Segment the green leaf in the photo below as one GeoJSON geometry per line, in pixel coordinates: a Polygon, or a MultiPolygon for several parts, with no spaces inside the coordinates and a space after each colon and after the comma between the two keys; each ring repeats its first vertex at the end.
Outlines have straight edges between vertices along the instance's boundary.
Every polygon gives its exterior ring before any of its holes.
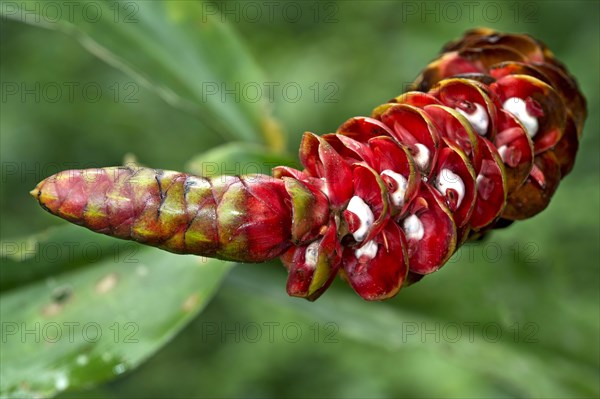
{"type": "Polygon", "coordinates": [[[2,350],[0,354],[0,395],[14,397],[47,397],[65,389],[79,388],[112,378],[135,367],[166,343],[208,303],[232,264],[195,256],[180,256],[144,246],[130,256],[119,259],[108,257],[90,267],[81,268],[11,290],[2,292],[0,307],[2,318],[2,350]]]}
{"type": "MultiPolygon", "coordinates": [[[[349,340],[367,349],[381,351],[376,360],[383,382],[393,378],[397,386],[404,386],[424,397],[459,396],[481,396],[497,383],[495,396],[508,394],[518,397],[594,397],[598,395],[596,359],[583,353],[588,346],[592,355],[597,328],[592,320],[586,320],[554,299],[555,309],[562,314],[559,327],[554,317],[515,317],[519,324],[506,320],[495,314],[503,312],[494,301],[485,301],[485,284],[477,284],[470,280],[483,279],[472,270],[483,265],[466,265],[471,271],[460,271],[433,286],[425,285],[437,276],[430,276],[422,282],[405,290],[395,300],[384,303],[370,303],[361,300],[343,283],[332,288],[315,303],[287,297],[285,290],[285,277],[283,273],[277,275],[267,268],[248,270],[241,267],[229,275],[215,303],[225,300],[225,309],[233,303],[244,303],[244,315],[229,314],[230,319],[252,320],[253,324],[285,326],[291,323],[299,323],[296,330],[304,333],[313,345],[306,348],[318,360],[324,355],[316,343],[333,343],[342,364],[357,361],[357,353],[343,354],[354,349],[356,345],[349,346],[349,340]],[[463,291],[447,293],[436,286],[459,284],[458,275],[466,273],[472,274],[463,291]],[[430,305],[437,310],[445,307],[444,315],[419,309],[410,303],[413,296],[426,303],[437,297],[430,305]],[[451,382],[474,378],[485,385],[467,387],[451,382]],[[575,342],[551,341],[561,334],[568,334],[575,342]],[[315,336],[317,327],[327,327],[329,335],[315,336]],[[469,308],[460,307],[467,299],[479,301],[469,308]],[[405,371],[399,374],[398,369],[405,367],[405,371]],[[550,330],[560,328],[560,334],[550,330]]],[[[549,303],[544,294],[552,288],[543,286],[532,289],[549,303]]],[[[300,373],[305,364],[300,363],[297,370],[291,365],[288,374],[300,373]]],[[[499,289],[511,290],[504,281],[496,281],[499,289]]],[[[353,392],[351,381],[345,381],[346,389],[353,392]]],[[[366,365],[361,374],[374,373],[366,365]]],[[[212,320],[215,325],[228,321],[212,320]]],[[[583,309],[589,315],[593,314],[591,309],[583,309]]],[[[460,270],[460,264],[449,266],[460,270]]],[[[359,361],[354,367],[361,368],[359,361]]]]}
{"type": "Polygon", "coordinates": [[[283,139],[277,122],[273,119],[264,87],[264,75],[236,35],[214,12],[209,12],[210,3],[183,1],[145,1],[137,2],[129,0],[100,2],[91,0],[80,3],[57,3],[50,7],[42,7],[38,1],[15,2],[0,9],[4,17],[63,32],[77,39],[88,51],[156,91],[164,100],[173,106],[195,114],[214,131],[230,138],[265,143],[278,150],[283,148],[283,139]],[[259,95],[253,92],[252,98],[245,98],[245,92],[261,87],[259,95]]]}
{"type": "Polygon", "coordinates": [[[0,243],[0,257],[2,264],[0,271],[0,292],[54,275],[84,267],[92,267],[97,263],[111,259],[116,262],[122,261],[127,262],[136,257],[138,252],[145,247],[134,242],[114,239],[114,238],[96,233],[76,225],[64,223],[57,227],[53,227],[41,232],[26,237],[3,239],[0,243]]]}
{"type": "Polygon", "coordinates": [[[255,144],[249,143],[232,142],[216,147],[194,157],[186,165],[185,170],[193,174],[208,177],[223,175],[240,175],[257,173],[270,174],[273,167],[283,165],[297,167],[297,161],[293,160],[291,156],[274,152],[263,146],[255,144]]]}

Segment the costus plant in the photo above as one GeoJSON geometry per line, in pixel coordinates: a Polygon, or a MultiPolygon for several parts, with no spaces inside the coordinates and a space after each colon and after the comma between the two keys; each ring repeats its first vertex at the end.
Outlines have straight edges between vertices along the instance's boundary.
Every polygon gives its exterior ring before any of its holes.
{"type": "Polygon", "coordinates": [[[463,242],[479,238],[491,230],[535,215],[547,207],[562,178],[572,170],[586,115],[585,101],[573,77],[543,44],[527,35],[505,34],[479,28],[446,45],[439,56],[420,73],[411,90],[375,108],[370,115],[350,118],[334,132],[320,136],[306,132],[298,151],[303,171],[284,166],[273,168],[272,176],[258,175],[206,177],[139,167],[117,167],[63,171],[42,181],[31,193],[44,209],[57,216],[101,233],[154,246],[176,253],[198,255],[240,262],[263,262],[279,256],[288,271],[287,291],[290,295],[316,300],[339,274],[365,300],[383,300],[394,296],[402,288],[441,268],[463,242]]]}

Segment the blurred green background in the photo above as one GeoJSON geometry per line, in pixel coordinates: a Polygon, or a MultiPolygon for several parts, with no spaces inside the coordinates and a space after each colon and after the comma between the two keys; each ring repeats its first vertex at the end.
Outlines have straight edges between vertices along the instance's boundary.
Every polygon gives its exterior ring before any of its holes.
{"type": "Polygon", "coordinates": [[[504,2],[304,1],[196,3],[188,2],[90,2],[72,9],[72,16],[56,1],[58,14],[43,2],[3,2],[0,32],[2,93],[0,126],[1,134],[2,339],[0,392],[9,396],[51,395],[67,388],[59,397],[508,397],[596,397],[600,396],[599,235],[599,2],[593,1],[504,2]],[[373,107],[397,95],[436,54],[444,43],[477,26],[530,34],[544,41],[577,79],[588,102],[589,114],[574,171],[562,183],[548,209],[536,217],[492,234],[485,242],[465,246],[445,268],[384,303],[365,303],[340,280],[315,304],[285,296],[286,271],[278,262],[228,268],[217,262],[199,265],[193,257],[144,252],[134,245],[91,261],[89,254],[53,257],[40,250],[62,242],[93,243],[99,248],[113,248],[114,240],[87,233],[45,213],[28,194],[38,181],[62,169],[119,165],[129,153],[144,165],[165,169],[204,168],[196,159],[207,159],[233,173],[244,172],[245,158],[265,165],[294,156],[303,131],[330,132],[350,116],[368,114],[373,107]],[[19,340],[22,323],[49,322],[64,309],[68,321],[101,319],[105,339],[112,322],[141,321],[134,341],[103,339],[100,352],[87,342],[34,343],[35,333],[19,340]],[[114,281],[128,281],[127,272],[162,276],[155,281],[123,287],[116,300],[99,296],[112,282],[102,270],[111,270],[114,281]],[[138,262],[121,264],[128,250],[138,262]],[[237,83],[245,95],[226,94],[237,83]],[[40,242],[37,258],[26,246],[40,242]],[[110,353],[119,353],[125,363],[110,361],[110,353]],[[187,296],[197,283],[204,291],[187,296]],[[187,298],[180,308],[166,305],[187,298]],[[24,17],[22,4],[32,11],[24,17]],[[39,13],[51,21],[35,20],[39,13]]]}

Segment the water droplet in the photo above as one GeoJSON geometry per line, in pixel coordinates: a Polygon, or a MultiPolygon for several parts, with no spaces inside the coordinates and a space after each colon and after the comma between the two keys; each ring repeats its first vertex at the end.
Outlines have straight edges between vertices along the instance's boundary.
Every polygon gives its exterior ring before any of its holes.
{"type": "Polygon", "coordinates": [[[44,317],[51,317],[57,315],[62,310],[64,306],[53,302],[41,308],[41,312],[44,317]]]}
{"type": "Polygon", "coordinates": [[[137,275],[141,277],[146,277],[144,276],[148,275],[148,268],[146,265],[142,264],[141,264],[137,266],[135,270],[137,275]]]}
{"type": "Polygon", "coordinates": [[[185,300],[182,305],[182,309],[187,312],[189,312],[195,309],[199,303],[200,297],[199,293],[194,293],[189,296],[185,300]]]}
{"type": "Polygon", "coordinates": [[[55,382],[55,388],[60,391],[64,390],[69,386],[69,382],[68,377],[62,372],[58,374],[57,375],[55,382]]]}
{"type": "Polygon", "coordinates": [[[124,363],[120,363],[113,367],[113,370],[114,374],[122,374],[126,369],[125,365],[124,363]]]}
{"type": "Polygon", "coordinates": [[[83,366],[87,364],[89,360],[88,356],[81,354],[83,355],[79,355],[76,359],[76,363],[81,366],[83,366]]]}
{"type": "Polygon", "coordinates": [[[114,288],[117,284],[119,279],[117,273],[112,272],[114,273],[110,273],[103,278],[97,282],[95,288],[97,293],[103,294],[108,292],[114,288]]]}

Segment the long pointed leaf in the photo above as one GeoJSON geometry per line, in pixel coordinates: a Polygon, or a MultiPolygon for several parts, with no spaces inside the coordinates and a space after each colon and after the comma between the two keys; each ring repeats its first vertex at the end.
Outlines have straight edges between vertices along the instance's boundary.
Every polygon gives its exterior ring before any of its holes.
{"type": "Polygon", "coordinates": [[[207,304],[232,264],[193,256],[178,256],[152,248],[142,248],[134,257],[117,261],[109,257],[91,267],[82,268],[2,293],[0,307],[2,318],[2,349],[0,353],[0,397],[47,397],[65,389],[78,388],[111,378],[135,367],[166,343],[207,304]]]}
{"type": "Polygon", "coordinates": [[[271,115],[266,80],[259,67],[231,29],[212,11],[210,3],[183,1],[128,1],[87,1],[79,3],[57,2],[48,7],[37,1],[12,2],[0,8],[1,16],[46,28],[62,31],[78,40],[86,49],[101,59],[131,75],[141,83],[153,89],[171,105],[195,114],[215,131],[228,137],[246,141],[265,142],[274,148],[281,149],[284,143],[278,125],[271,115]]]}

